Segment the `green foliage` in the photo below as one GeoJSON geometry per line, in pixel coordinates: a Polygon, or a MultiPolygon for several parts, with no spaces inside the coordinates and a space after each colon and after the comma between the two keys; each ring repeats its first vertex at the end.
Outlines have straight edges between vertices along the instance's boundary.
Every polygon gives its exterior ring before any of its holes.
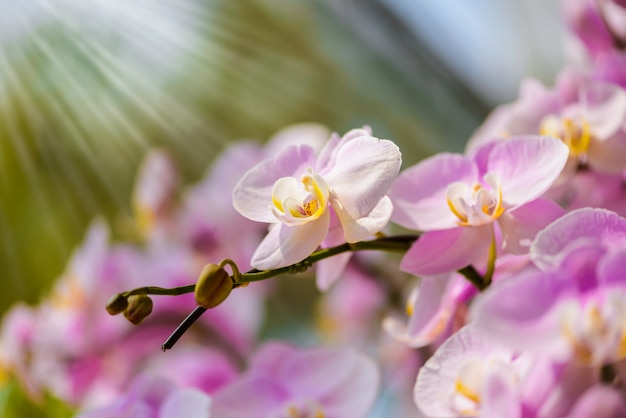
{"type": "Polygon", "coordinates": [[[29,398],[16,381],[11,381],[0,389],[0,415],[4,418],[64,418],[73,416],[74,411],[71,407],[49,395],[44,396],[41,402],[35,402],[29,398]]]}

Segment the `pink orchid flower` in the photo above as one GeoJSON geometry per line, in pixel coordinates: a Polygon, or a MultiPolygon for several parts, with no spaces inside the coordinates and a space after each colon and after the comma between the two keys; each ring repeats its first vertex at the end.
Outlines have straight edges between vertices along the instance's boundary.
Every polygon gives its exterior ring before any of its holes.
{"type": "Polygon", "coordinates": [[[578,38],[592,58],[596,58],[601,55],[619,48],[618,44],[626,42],[626,3],[622,0],[563,0],[561,2],[566,21],[570,29],[578,38]]]}
{"type": "Polygon", "coordinates": [[[168,380],[161,377],[146,374],[136,378],[125,393],[109,404],[85,410],[78,414],[76,418],[161,418],[178,416],[183,417],[210,418],[211,400],[210,396],[197,388],[183,388],[168,380]]]}
{"type": "Polygon", "coordinates": [[[473,159],[459,154],[438,154],[403,171],[391,188],[390,196],[395,207],[392,220],[407,228],[426,231],[406,253],[401,264],[402,270],[418,275],[436,275],[459,269],[476,262],[486,259],[490,250],[489,262],[494,263],[495,234],[502,235],[504,251],[518,255],[527,252],[533,238],[538,231],[562,214],[562,209],[552,202],[538,198],[545,192],[559,175],[568,157],[568,148],[560,141],[551,137],[519,137],[489,143],[476,152],[473,159]],[[493,228],[497,223],[498,231],[493,228]]]}
{"type": "Polygon", "coordinates": [[[317,156],[313,148],[306,145],[288,147],[273,158],[262,162],[246,173],[233,190],[233,204],[240,213],[249,219],[272,224],[270,230],[253,255],[251,265],[258,269],[273,269],[296,263],[310,255],[322,242],[328,234],[332,216],[337,216],[340,221],[346,242],[358,242],[381,230],[387,224],[393,209],[390,200],[385,195],[400,169],[401,155],[397,146],[390,141],[372,137],[368,131],[358,128],[341,137],[335,134],[317,156]]]}
{"type": "Polygon", "coordinates": [[[529,351],[560,361],[574,360],[584,365],[596,367],[625,359],[626,324],[626,277],[622,271],[626,261],[626,220],[607,210],[586,208],[569,213],[556,221],[539,233],[530,250],[531,259],[538,269],[514,276],[489,289],[475,300],[471,313],[477,325],[493,339],[509,346],[529,351]]]}
{"type": "Polygon", "coordinates": [[[553,363],[510,348],[495,342],[482,333],[480,328],[473,323],[460,330],[439,347],[435,353],[419,371],[414,390],[414,401],[425,417],[434,418],[466,417],[501,418],[541,417],[546,418],[577,417],[587,415],[568,415],[573,407],[577,407],[577,400],[597,382],[592,369],[568,363],[553,363]]]}
{"type": "Polygon", "coordinates": [[[250,369],[236,381],[215,394],[213,398],[212,412],[214,416],[234,418],[265,418],[269,417],[284,418],[294,417],[357,418],[365,417],[371,408],[376,398],[380,379],[378,367],[371,359],[353,350],[340,348],[300,350],[283,344],[271,343],[265,346],[253,357],[250,369]]]}

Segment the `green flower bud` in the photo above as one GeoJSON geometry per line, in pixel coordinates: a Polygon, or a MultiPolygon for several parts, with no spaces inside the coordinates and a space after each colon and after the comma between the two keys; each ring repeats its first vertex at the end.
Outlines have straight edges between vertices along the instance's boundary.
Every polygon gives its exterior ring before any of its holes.
{"type": "Polygon", "coordinates": [[[149,316],[152,311],[153,305],[152,299],[148,296],[144,294],[140,294],[136,295],[132,295],[128,297],[128,307],[124,310],[124,314],[125,318],[135,325],[140,324],[145,318],[149,316]]]}
{"type": "Polygon", "coordinates": [[[120,293],[115,295],[110,298],[106,305],[107,312],[111,315],[116,315],[121,313],[125,311],[128,306],[128,299],[124,295],[120,293]]]}
{"type": "Polygon", "coordinates": [[[195,299],[198,306],[208,309],[215,307],[222,303],[229,295],[233,287],[233,283],[229,275],[222,266],[214,264],[207,264],[203,269],[197,282],[195,288],[195,299]]]}

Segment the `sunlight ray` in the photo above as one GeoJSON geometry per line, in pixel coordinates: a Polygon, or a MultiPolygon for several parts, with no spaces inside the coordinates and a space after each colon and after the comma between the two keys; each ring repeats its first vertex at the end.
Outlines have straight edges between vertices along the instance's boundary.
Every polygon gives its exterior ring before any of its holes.
{"type": "MultiPolygon", "coordinates": [[[[6,112],[1,112],[0,119],[7,128],[7,137],[15,152],[23,173],[25,176],[29,189],[40,208],[48,207],[43,190],[42,184],[39,178],[39,172],[36,167],[36,163],[26,148],[26,140],[27,140],[16,125],[14,119],[10,117],[6,112]]],[[[14,94],[23,108],[21,110],[25,113],[25,117],[31,117],[29,110],[30,106],[23,94],[18,91],[12,91],[11,86],[19,86],[20,83],[14,71],[8,63],[6,55],[0,49],[0,70],[6,75],[8,82],[6,88],[11,96],[14,94]]],[[[60,230],[51,218],[46,218],[44,224],[53,240],[59,244],[62,242],[60,230]]],[[[36,142],[36,137],[30,139],[36,142]]],[[[34,137],[33,132],[29,132],[34,137]]]]}

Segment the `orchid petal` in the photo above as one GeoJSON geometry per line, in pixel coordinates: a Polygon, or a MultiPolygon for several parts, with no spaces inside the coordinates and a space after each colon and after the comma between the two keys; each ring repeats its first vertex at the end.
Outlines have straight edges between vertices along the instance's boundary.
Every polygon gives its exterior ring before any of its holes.
{"type": "Polygon", "coordinates": [[[609,137],[622,127],[626,118],[626,92],[622,88],[615,84],[600,82],[593,82],[582,88],[581,95],[581,100],[583,107],[585,116],[594,135],[598,140],[603,140],[609,137]]]}
{"type": "Polygon", "coordinates": [[[331,202],[340,221],[343,229],[345,241],[349,243],[358,242],[370,237],[384,228],[389,221],[393,210],[393,206],[390,199],[385,195],[372,210],[370,213],[357,219],[353,219],[348,211],[342,206],[337,205],[338,202],[331,202]]]}
{"type": "Polygon", "coordinates": [[[511,380],[511,374],[503,367],[491,371],[486,379],[481,412],[481,418],[500,418],[504,417],[511,418],[522,418],[522,405],[520,401],[514,384],[511,380]]]}
{"type": "Polygon", "coordinates": [[[175,391],[166,397],[159,411],[159,418],[168,418],[176,416],[186,417],[209,418],[211,414],[210,413],[211,399],[207,394],[198,389],[192,388],[186,388],[175,391]]]}
{"type": "Polygon", "coordinates": [[[324,406],[324,412],[328,418],[340,418],[344,417],[365,418],[372,408],[377,397],[381,381],[380,372],[376,364],[366,356],[359,354],[352,362],[352,367],[341,385],[335,387],[334,390],[324,397],[321,401],[324,406]]]}
{"type": "Polygon", "coordinates": [[[337,150],[347,142],[359,137],[372,137],[372,129],[366,126],[366,127],[350,130],[341,137],[334,132],[327,143],[322,149],[319,154],[317,160],[316,170],[324,175],[332,170],[337,161],[337,150]]]}
{"type": "Polygon", "coordinates": [[[613,286],[626,287],[626,275],[624,271],[626,264],[626,249],[619,249],[619,250],[611,252],[603,257],[603,259],[598,263],[597,270],[598,281],[604,285],[609,286],[613,286]]]}
{"type": "Polygon", "coordinates": [[[504,250],[512,254],[519,255],[528,253],[532,242],[538,232],[565,213],[563,209],[555,203],[549,200],[543,199],[537,199],[511,211],[505,212],[498,220],[504,239],[504,250]]]}
{"type": "Polygon", "coordinates": [[[568,416],[572,417],[591,418],[609,418],[622,417],[626,416],[626,405],[621,393],[613,387],[596,385],[587,390],[576,402],[568,416]]]}
{"type": "Polygon", "coordinates": [[[617,174],[623,173],[626,168],[626,130],[622,129],[610,137],[602,141],[596,140],[591,140],[587,150],[587,155],[589,166],[595,170],[602,173],[617,174]]]}
{"type": "Polygon", "coordinates": [[[259,348],[250,361],[250,370],[253,370],[254,372],[270,376],[274,376],[278,374],[281,367],[281,364],[284,359],[295,356],[298,351],[295,347],[281,342],[276,342],[270,341],[259,348]]]}
{"type": "Polygon", "coordinates": [[[400,266],[401,270],[417,275],[436,275],[460,269],[486,257],[492,238],[491,227],[487,225],[478,227],[461,227],[439,231],[430,231],[425,233],[412,245],[403,258],[400,266]]]}
{"type": "Polygon", "coordinates": [[[352,219],[357,219],[368,215],[385,195],[398,173],[401,163],[401,155],[399,149],[393,142],[370,137],[357,137],[342,145],[337,152],[337,160],[342,162],[324,176],[335,199],[340,202],[343,211],[347,212],[352,219]]]}
{"type": "Polygon", "coordinates": [[[383,322],[383,328],[395,339],[411,347],[421,347],[432,343],[444,330],[453,312],[452,299],[444,303],[444,297],[457,278],[450,274],[422,278],[418,287],[413,290],[409,296],[407,304],[407,310],[412,310],[408,324],[403,324],[396,318],[388,317],[383,322]]]}
{"type": "MultiPolygon", "coordinates": [[[[289,358],[284,358],[278,377],[292,388],[315,399],[331,398],[337,395],[336,392],[343,386],[352,386],[359,380],[357,375],[363,375],[363,377],[372,378],[376,383],[378,372],[371,359],[353,350],[340,348],[336,349],[321,348],[297,352],[289,358]]],[[[377,386],[375,382],[372,389],[377,390],[377,386]]]]}
{"type": "Polygon", "coordinates": [[[458,154],[442,153],[429,158],[403,171],[390,189],[389,195],[394,205],[393,221],[407,228],[424,231],[429,230],[448,229],[456,226],[459,220],[449,208],[446,195],[448,187],[451,183],[459,181],[464,183],[471,184],[478,180],[478,169],[473,161],[464,156],[458,154]]]}
{"type": "Polygon", "coordinates": [[[290,227],[283,224],[277,224],[270,230],[268,234],[259,245],[252,258],[251,263],[252,267],[260,270],[273,269],[287,266],[303,260],[316,250],[326,235],[330,221],[330,212],[326,211],[319,218],[302,225],[290,227]]]}
{"type": "Polygon", "coordinates": [[[281,383],[274,380],[271,376],[257,375],[248,375],[228,385],[223,389],[217,392],[213,397],[211,408],[211,415],[215,417],[242,418],[266,418],[268,411],[277,410],[289,397],[289,392],[281,383]]]}
{"type": "Polygon", "coordinates": [[[615,48],[611,34],[594,1],[582,0],[569,0],[562,1],[563,11],[570,28],[584,44],[590,54],[594,57],[605,51],[609,51],[615,48]]]}
{"type": "MultiPolygon", "coordinates": [[[[414,401],[423,414],[429,417],[446,418],[459,416],[459,412],[454,400],[458,380],[467,366],[477,362],[487,362],[487,358],[505,362],[512,360],[512,351],[498,346],[482,336],[479,329],[471,323],[460,330],[440,346],[434,354],[420,369],[414,389],[414,401]]],[[[480,397],[483,393],[475,393],[480,397]]],[[[487,369],[487,374],[491,371],[487,369]]],[[[477,391],[482,392],[482,388],[477,391]]]]}
{"type": "Polygon", "coordinates": [[[275,183],[279,178],[296,176],[302,173],[314,163],[314,150],[306,145],[288,147],[274,158],[262,162],[250,169],[236,185],[232,195],[234,208],[244,216],[252,220],[259,222],[273,223],[277,221],[270,208],[272,201],[272,191],[275,183]]]}
{"type": "Polygon", "coordinates": [[[344,272],[352,256],[352,253],[348,252],[317,262],[316,265],[316,284],[318,289],[323,292],[329,290],[332,285],[339,279],[344,272]]]}
{"type": "Polygon", "coordinates": [[[548,269],[557,267],[569,251],[585,242],[605,242],[609,244],[613,242],[626,242],[626,220],[615,213],[604,209],[583,208],[571,212],[563,216],[538,233],[530,249],[530,258],[539,268],[548,269]]]}
{"type": "Polygon", "coordinates": [[[532,349],[559,352],[564,349],[559,330],[560,323],[554,309],[556,302],[568,289],[568,282],[556,274],[536,271],[527,271],[497,283],[476,298],[470,312],[475,324],[492,339],[513,349],[520,350],[528,350],[532,349]]]}
{"type": "MultiPolygon", "coordinates": [[[[344,272],[353,254],[349,251],[320,261],[316,263],[316,285],[320,291],[325,291],[329,289],[344,272]]],[[[328,233],[322,244],[323,248],[327,248],[339,245],[345,242],[344,232],[337,216],[331,214],[331,220],[328,233]]]]}
{"type": "Polygon", "coordinates": [[[518,137],[503,141],[494,148],[489,156],[488,171],[499,174],[502,184],[502,193],[505,203],[514,207],[528,202],[537,198],[547,190],[557,178],[563,169],[569,155],[569,148],[559,140],[551,137],[528,136],[530,137],[518,137]]]}
{"type": "Polygon", "coordinates": [[[301,123],[288,126],[280,130],[273,135],[266,145],[264,150],[267,155],[275,155],[292,145],[307,145],[316,150],[320,150],[331,133],[327,127],[318,123],[301,123]]]}

